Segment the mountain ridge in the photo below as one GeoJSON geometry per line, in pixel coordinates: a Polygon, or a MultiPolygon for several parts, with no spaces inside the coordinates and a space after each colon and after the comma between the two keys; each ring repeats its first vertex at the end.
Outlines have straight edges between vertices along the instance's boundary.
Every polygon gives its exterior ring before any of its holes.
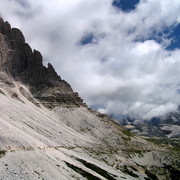
{"type": "Polygon", "coordinates": [[[68,105],[87,106],[80,97],[78,93],[73,91],[70,85],[57,74],[53,66],[49,62],[46,68],[43,64],[43,58],[40,52],[36,50],[32,50],[30,46],[25,41],[24,35],[19,29],[15,28],[11,28],[10,23],[6,22],[1,18],[0,21],[0,32],[3,36],[1,36],[1,44],[6,44],[5,49],[7,53],[4,56],[3,52],[1,55],[1,59],[9,59],[5,61],[1,61],[1,65],[6,72],[13,76],[17,80],[19,80],[28,85],[33,95],[42,102],[46,101],[50,103],[44,103],[49,107],[53,107],[58,104],[68,105]]]}
{"type": "Polygon", "coordinates": [[[122,126],[123,126],[133,133],[137,134],[137,135],[149,137],[172,138],[179,138],[180,136],[180,112],[179,108],[176,112],[172,112],[167,114],[167,115],[156,117],[151,118],[150,120],[146,120],[142,121],[143,120],[134,119],[129,117],[127,118],[123,118],[119,120],[114,120],[118,123],[122,126]]]}

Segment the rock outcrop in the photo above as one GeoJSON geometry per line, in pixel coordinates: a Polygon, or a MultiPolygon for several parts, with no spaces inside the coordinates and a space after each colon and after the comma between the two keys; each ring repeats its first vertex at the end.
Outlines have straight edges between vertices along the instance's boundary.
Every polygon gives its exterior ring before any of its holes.
{"type": "Polygon", "coordinates": [[[79,97],[78,93],[73,92],[71,86],[58,75],[51,64],[49,62],[48,67],[43,66],[43,58],[40,52],[36,50],[32,50],[30,46],[26,43],[23,34],[19,29],[15,28],[11,28],[10,23],[6,22],[1,18],[0,21],[0,43],[1,47],[0,52],[0,60],[1,68],[7,73],[13,76],[14,79],[22,81],[24,84],[28,85],[30,90],[34,96],[38,99],[45,105],[49,107],[53,107],[57,105],[63,105],[67,106],[71,105],[80,106],[87,106],[83,102],[83,100],[79,97]]]}

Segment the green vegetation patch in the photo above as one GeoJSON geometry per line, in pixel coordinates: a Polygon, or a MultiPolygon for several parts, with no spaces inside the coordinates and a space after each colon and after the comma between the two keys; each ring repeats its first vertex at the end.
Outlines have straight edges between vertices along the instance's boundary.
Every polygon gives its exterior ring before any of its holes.
{"type": "Polygon", "coordinates": [[[124,152],[124,153],[128,155],[138,155],[138,157],[143,157],[144,155],[144,153],[149,152],[148,150],[144,150],[132,149],[127,149],[122,151],[124,152]]]}
{"type": "Polygon", "coordinates": [[[124,139],[130,141],[132,136],[133,138],[135,135],[129,131],[125,129],[123,129],[122,132],[124,134],[128,137],[127,138],[123,137],[124,139]]]}
{"type": "Polygon", "coordinates": [[[123,133],[128,136],[134,137],[135,135],[129,131],[125,129],[123,129],[122,133],[123,133]]]}
{"type": "Polygon", "coordinates": [[[166,145],[170,145],[180,148],[180,139],[175,139],[161,138],[145,138],[146,140],[152,142],[152,143],[160,145],[161,144],[166,145]]]}
{"type": "Polygon", "coordinates": [[[159,146],[167,148],[170,150],[171,150],[175,151],[180,152],[180,139],[174,138],[175,139],[161,138],[152,138],[148,139],[150,138],[145,138],[145,140],[149,141],[159,146]]]}

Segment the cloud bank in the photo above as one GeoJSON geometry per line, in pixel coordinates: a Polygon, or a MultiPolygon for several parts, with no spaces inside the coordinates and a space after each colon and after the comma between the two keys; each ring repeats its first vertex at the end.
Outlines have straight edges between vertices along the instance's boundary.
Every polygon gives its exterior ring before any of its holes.
{"type": "Polygon", "coordinates": [[[44,64],[50,61],[61,76],[70,83],[75,91],[78,91],[88,105],[98,109],[102,112],[119,115],[129,115],[136,118],[143,119],[147,119],[155,116],[159,116],[175,110],[180,103],[180,50],[178,47],[172,50],[165,49],[174,40],[171,38],[167,38],[167,34],[163,34],[164,29],[177,26],[180,22],[180,0],[141,0],[133,11],[125,12],[117,8],[112,5],[113,1],[109,0],[51,0],[51,2],[47,0],[40,1],[30,0],[0,0],[1,5],[0,12],[6,21],[7,19],[12,25],[20,28],[25,35],[27,41],[32,47],[41,51],[44,57],[44,64]]]}

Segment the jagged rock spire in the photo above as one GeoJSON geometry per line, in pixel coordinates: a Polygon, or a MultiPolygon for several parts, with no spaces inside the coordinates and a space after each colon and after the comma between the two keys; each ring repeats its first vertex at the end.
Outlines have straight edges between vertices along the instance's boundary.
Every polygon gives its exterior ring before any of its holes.
{"type": "Polygon", "coordinates": [[[74,93],[70,85],[65,81],[61,79],[61,78],[56,72],[52,65],[49,62],[48,67],[43,66],[43,58],[40,52],[36,50],[32,50],[30,46],[26,42],[23,33],[19,29],[15,28],[11,28],[11,25],[7,22],[3,22],[5,21],[0,17],[0,48],[1,46],[0,53],[0,68],[3,69],[14,77],[14,79],[19,80],[28,85],[31,91],[37,99],[38,98],[44,102],[50,102],[51,106],[55,102],[60,104],[62,103],[64,104],[83,105],[82,100],[77,93],[74,93]],[[6,53],[6,55],[3,54],[6,53]]]}

